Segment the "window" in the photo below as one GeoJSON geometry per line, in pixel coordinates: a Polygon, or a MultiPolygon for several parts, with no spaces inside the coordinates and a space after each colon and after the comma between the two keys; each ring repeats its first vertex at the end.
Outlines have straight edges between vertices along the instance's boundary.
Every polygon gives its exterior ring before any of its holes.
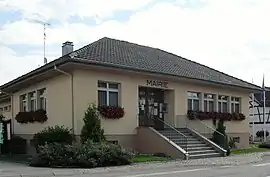
{"type": "Polygon", "coordinates": [[[119,94],[118,90],[119,84],[115,83],[110,83],[106,82],[98,81],[98,103],[100,106],[104,105],[111,106],[118,106],[119,102],[119,94]]]}
{"type": "Polygon", "coordinates": [[[218,112],[225,112],[223,113],[228,112],[228,96],[224,96],[220,95],[218,97],[218,112]]]}
{"type": "Polygon", "coordinates": [[[212,94],[204,94],[204,111],[207,112],[213,112],[214,110],[214,95],[212,94]]]}
{"type": "Polygon", "coordinates": [[[34,91],[35,92],[31,92],[28,94],[29,102],[29,106],[28,104],[29,108],[28,106],[30,112],[31,111],[35,111],[36,109],[36,92],[34,91]]]}
{"type": "Polygon", "coordinates": [[[22,95],[20,97],[20,111],[22,112],[26,112],[27,110],[27,102],[26,98],[27,98],[26,94],[22,95]]]}
{"type": "Polygon", "coordinates": [[[38,109],[41,109],[46,110],[46,89],[44,88],[39,90],[38,91],[38,109]]]}
{"type": "Polygon", "coordinates": [[[199,98],[200,94],[198,93],[192,92],[188,92],[188,110],[199,111],[200,97],[199,98]]]}
{"type": "Polygon", "coordinates": [[[3,112],[3,108],[0,108],[0,112],[3,112]]]}
{"type": "Polygon", "coordinates": [[[240,98],[238,97],[231,97],[231,112],[238,113],[240,113],[240,98]]]}
{"type": "Polygon", "coordinates": [[[118,140],[108,140],[108,142],[113,144],[118,145],[118,143],[119,145],[118,140]]]}

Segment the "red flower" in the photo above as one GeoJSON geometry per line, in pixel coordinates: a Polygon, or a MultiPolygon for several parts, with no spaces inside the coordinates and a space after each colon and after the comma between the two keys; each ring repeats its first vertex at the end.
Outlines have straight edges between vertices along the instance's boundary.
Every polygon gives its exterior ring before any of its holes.
{"type": "Polygon", "coordinates": [[[124,115],[124,109],[120,107],[112,106],[100,106],[99,105],[98,110],[103,117],[111,119],[118,119],[123,117],[124,115]]]}
{"type": "Polygon", "coordinates": [[[190,109],[187,113],[187,117],[191,120],[196,119],[196,118],[202,120],[216,119],[220,119],[229,121],[234,120],[243,120],[245,119],[245,115],[241,113],[228,113],[212,112],[195,111],[190,111],[190,109]]]}

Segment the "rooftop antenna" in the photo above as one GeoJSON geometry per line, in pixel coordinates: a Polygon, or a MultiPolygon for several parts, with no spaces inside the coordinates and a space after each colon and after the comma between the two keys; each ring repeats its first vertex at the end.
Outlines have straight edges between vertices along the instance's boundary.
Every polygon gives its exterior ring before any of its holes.
{"type": "Polygon", "coordinates": [[[42,24],[43,25],[44,37],[44,49],[43,47],[44,51],[44,64],[47,64],[46,51],[46,27],[49,26],[50,26],[50,24],[46,22],[40,20],[30,19],[26,19],[28,20],[35,23],[42,24]]]}

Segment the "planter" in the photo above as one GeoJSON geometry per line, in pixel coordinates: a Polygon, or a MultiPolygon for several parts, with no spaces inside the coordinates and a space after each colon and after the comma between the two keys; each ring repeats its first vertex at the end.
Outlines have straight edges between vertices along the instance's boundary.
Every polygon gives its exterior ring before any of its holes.
{"type": "Polygon", "coordinates": [[[99,106],[98,109],[99,113],[105,118],[112,119],[119,119],[123,117],[125,113],[123,108],[119,107],[111,106],[99,106]]]}
{"type": "Polygon", "coordinates": [[[16,119],[18,123],[24,124],[38,122],[43,123],[47,121],[48,119],[47,115],[45,110],[41,109],[38,109],[40,110],[25,112],[20,112],[16,115],[15,119],[16,119]]]}
{"type": "Polygon", "coordinates": [[[212,112],[194,111],[188,111],[187,113],[187,117],[191,120],[197,119],[202,120],[210,120],[214,119],[219,120],[229,121],[233,120],[238,121],[245,120],[245,115],[241,113],[228,113],[212,112]]]}

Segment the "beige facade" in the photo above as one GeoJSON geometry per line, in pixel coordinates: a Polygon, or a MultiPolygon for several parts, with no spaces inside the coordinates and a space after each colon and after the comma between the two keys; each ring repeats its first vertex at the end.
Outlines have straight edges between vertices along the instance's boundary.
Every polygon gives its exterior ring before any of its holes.
{"type": "MultiPolygon", "coordinates": [[[[13,119],[13,131],[14,133],[31,139],[32,135],[48,126],[59,125],[63,125],[73,129],[75,135],[79,135],[82,129],[84,112],[89,104],[94,103],[98,104],[98,81],[102,81],[106,82],[119,84],[118,94],[120,106],[124,108],[126,115],[118,120],[113,120],[102,118],[101,121],[106,135],[109,140],[115,140],[127,147],[135,148],[137,129],[139,125],[138,108],[138,103],[139,87],[149,87],[146,80],[159,80],[167,82],[167,88],[161,88],[165,90],[165,101],[168,105],[168,111],[165,115],[165,121],[178,128],[184,127],[188,125],[203,134],[211,133],[209,128],[206,128],[204,124],[206,124],[210,127],[212,126],[212,121],[203,121],[203,124],[195,120],[188,120],[186,116],[188,105],[187,101],[188,97],[187,92],[192,91],[192,92],[209,93],[219,95],[235,96],[241,98],[240,110],[247,118],[242,121],[234,121],[226,122],[227,133],[234,137],[240,137],[240,141],[239,145],[245,148],[248,144],[249,124],[248,126],[249,107],[248,103],[250,91],[233,87],[225,86],[188,79],[169,78],[161,75],[148,74],[121,70],[90,67],[74,67],[73,70],[67,70],[72,75],[58,73],[59,75],[34,83],[27,87],[20,89],[14,93],[11,101],[13,109],[8,113],[14,118],[21,108],[21,103],[20,96],[35,91],[46,88],[46,108],[48,117],[48,121],[44,123],[20,124],[13,119]]],[[[160,88],[160,86],[155,87],[160,88]]]]}
{"type": "MultiPolygon", "coordinates": [[[[63,75],[57,77],[38,83],[34,84],[15,93],[13,97],[13,108],[14,114],[13,112],[14,118],[19,111],[20,113],[20,96],[26,94],[36,91],[36,92],[41,89],[46,89],[46,106],[48,121],[44,123],[35,123],[21,124],[14,120],[13,128],[14,134],[25,135],[32,135],[46,127],[50,126],[59,125],[63,125],[67,127],[72,128],[71,99],[70,95],[71,91],[69,86],[70,84],[70,79],[63,75]]],[[[29,103],[27,99],[27,110],[29,110],[29,103]]]]}

